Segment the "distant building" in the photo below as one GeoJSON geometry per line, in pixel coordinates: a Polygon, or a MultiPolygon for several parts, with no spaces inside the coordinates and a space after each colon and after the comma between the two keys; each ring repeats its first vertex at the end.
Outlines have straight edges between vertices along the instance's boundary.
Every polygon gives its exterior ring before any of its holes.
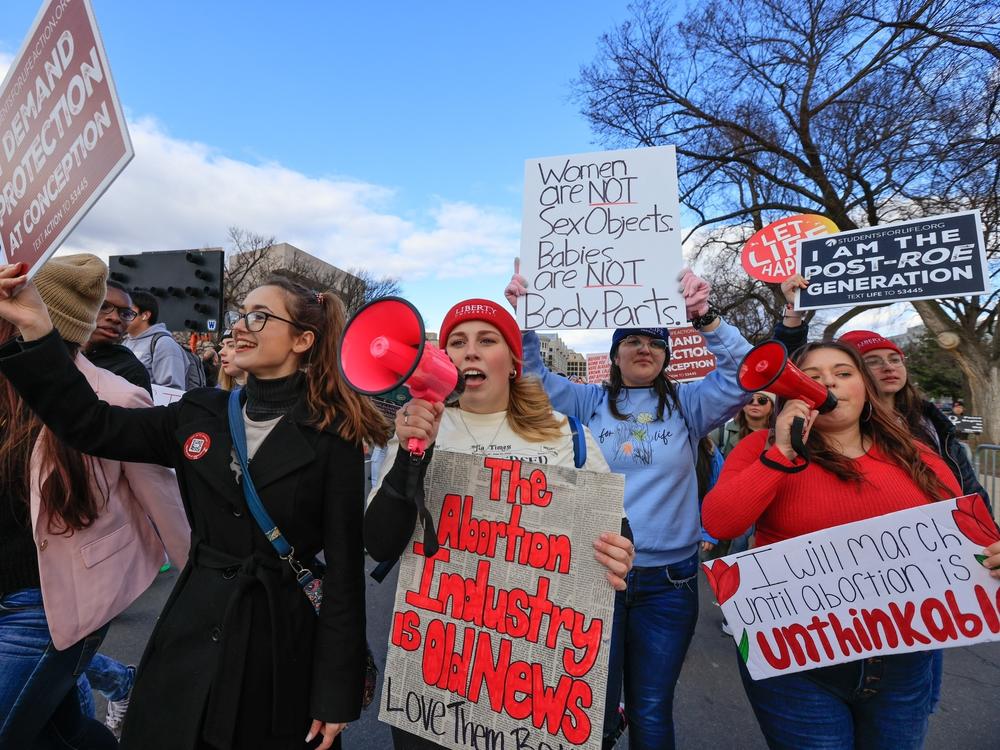
{"type": "Polygon", "coordinates": [[[586,357],[568,348],[557,334],[539,334],[543,364],[551,371],[569,376],[575,375],[586,379],[587,372],[586,357]]]}
{"type": "Polygon", "coordinates": [[[228,259],[227,276],[232,280],[246,279],[227,291],[231,297],[240,298],[271,274],[283,275],[311,289],[328,289],[339,295],[349,307],[352,300],[360,294],[363,298],[364,283],[361,279],[288,243],[277,243],[268,247],[234,255],[228,259]]]}
{"type": "Polygon", "coordinates": [[[905,333],[887,337],[901,348],[905,349],[910,346],[918,344],[927,331],[926,326],[922,324],[908,327],[905,333]]]}

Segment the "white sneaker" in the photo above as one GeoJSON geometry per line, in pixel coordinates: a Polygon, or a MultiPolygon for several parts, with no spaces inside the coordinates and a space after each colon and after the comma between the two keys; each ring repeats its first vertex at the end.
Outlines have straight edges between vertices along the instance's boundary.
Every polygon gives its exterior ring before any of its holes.
{"type": "Polygon", "coordinates": [[[726,620],[722,620],[721,629],[723,633],[729,636],[733,636],[733,632],[726,620]]]}
{"type": "MultiPolygon", "coordinates": [[[[130,687],[129,691],[123,699],[116,701],[108,701],[105,721],[105,725],[114,735],[117,740],[121,738],[122,725],[129,705],[132,690],[130,687]]],[[[130,665],[128,668],[132,676],[134,681],[135,667],[130,665]]]]}

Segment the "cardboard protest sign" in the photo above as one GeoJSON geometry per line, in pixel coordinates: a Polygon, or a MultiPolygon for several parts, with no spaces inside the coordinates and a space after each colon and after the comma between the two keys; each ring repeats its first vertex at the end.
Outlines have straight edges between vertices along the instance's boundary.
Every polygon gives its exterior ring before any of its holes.
{"type": "Polygon", "coordinates": [[[28,262],[31,277],[64,240],[134,155],[89,0],[49,0],[41,9],[0,90],[0,263],[28,262]]]}
{"type": "Polygon", "coordinates": [[[955,427],[958,432],[963,433],[969,433],[978,434],[982,433],[983,427],[983,416],[978,416],[966,415],[958,416],[951,414],[949,419],[955,427]]]}
{"type": "Polygon", "coordinates": [[[668,374],[674,381],[683,382],[697,380],[705,377],[716,368],[716,357],[708,348],[707,342],[700,332],[690,326],[685,328],[670,330],[670,357],[667,369],[668,374]]]}
{"type": "Polygon", "coordinates": [[[989,279],[986,270],[985,247],[979,211],[970,211],[887,225],[843,232],[823,238],[804,240],[800,243],[798,270],[809,282],[808,288],[797,292],[797,309],[810,309],[977,295],[988,291],[989,279]]]}
{"type": "Polygon", "coordinates": [[[517,316],[522,329],[605,329],[623,327],[671,327],[686,324],[685,305],[675,282],[683,265],[675,154],[673,146],[591,153],[531,160],[526,161],[520,268],[528,283],[528,294],[518,303],[517,316]]]}
{"type": "Polygon", "coordinates": [[[422,530],[418,524],[411,547],[402,558],[392,620],[379,719],[448,748],[496,747],[600,749],[614,593],[592,551],[592,543],[602,531],[619,529],[625,480],[620,475],[589,472],[505,458],[436,451],[425,480],[426,504],[435,519],[441,548],[432,558],[423,557],[422,530]]]}
{"type": "Polygon", "coordinates": [[[1000,534],[980,496],[970,495],[835,527],[705,563],[704,568],[752,678],[759,679],[870,657],[1000,640],[1000,583],[981,566],[983,548],[1000,540],[1000,534]]]}
{"type": "Polygon", "coordinates": [[[755,233],[742,248],[741,259],[743,267],[752,278],[771,283],[779,283],[796,273],[797,248],[801,240],[838,232],[838,226],[831,220],[825,217],[813,214],[800,214],[774,221],[755,233]]]}
{"type": "Polygon", "coordinates": [[[607,353],[590,353],[586,355],[587,361],[587,383],[600,384],[608,380],[610,373],[610,361],[607,353]]]}

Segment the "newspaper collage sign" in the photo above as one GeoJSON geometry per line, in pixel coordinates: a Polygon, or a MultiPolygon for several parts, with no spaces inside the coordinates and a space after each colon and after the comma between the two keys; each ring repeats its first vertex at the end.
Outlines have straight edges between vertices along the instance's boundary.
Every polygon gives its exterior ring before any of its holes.
{"type": "Polygon", "coordinates": [[[1000,584],[982,565],[984,548],[1000,540],[1000,534],[980,496],[969,495],[835,527],[705,563],[703,567],[751,676],[755,680],[874,656],[967,645],[1000,639],[1000,584]]]}
{"type": "Polygon", "coordinates": [[[683,265],[675,152],[673,146],[664,146],[527,160],[525,170],[520,272],[527,279],[528,293],[518,303],[517,318],[522,329],[610,329],[622,327],[671,327],[685,325],[685,308],[676,280],[683,265]]]}
{"type": "Polygon", "coordinates": [[[440,451],[435,452],[424,483],[427,507],[435,519],[441,548],[431,559],[421,555],[423,530],[418,523],[410,548],[402,556],[391,627],[379,719],[448,748],[504,747],[600,749],[614,594],[601,565],[594,559],[592,543],[602,532],[620,528],[624,477],[493,457],[440,451]]]}
{"type": "Polygon", "coordinates": [[[0,263],[27,262],[31,277],[50,257],[134,155],[133,150],[89,0],[51,0],[44,4],[0,90],[0,263]]]}

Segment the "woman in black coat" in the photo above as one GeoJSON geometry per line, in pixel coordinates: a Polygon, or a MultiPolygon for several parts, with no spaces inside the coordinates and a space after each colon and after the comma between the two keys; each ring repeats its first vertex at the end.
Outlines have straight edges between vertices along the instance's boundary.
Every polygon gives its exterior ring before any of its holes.
{"type": "Polygon", "coordinates": [[[69,358],[21,264],[0,266],[0,315],[19,327],[22,337],[0,347],[0,369],[59,438],[88,454],[125,461],[163,464],[174,468],[192,529],[191,554],[153,632],[140,665],[123,734],[122,747],[166,750],[340,747],[339,733],[360,714],[366,655],[362,530],[364,483],[362,441],[386,442],[390,430],[376,410],[346,387],[337,369],[336,349],[345,319],[338,299],[276,277],[249,293],[231,326],[238,343],[234,361],[250,375],[242,400],[252,477],[264,506],[303,562],[323,550],[325,556],[324,599],[318,618],[290,568],[278,555],[249,512],[241,486],[227,418],[228,392],[198,388],[166,408],[124,409],[100,402],[69,358]]]}

